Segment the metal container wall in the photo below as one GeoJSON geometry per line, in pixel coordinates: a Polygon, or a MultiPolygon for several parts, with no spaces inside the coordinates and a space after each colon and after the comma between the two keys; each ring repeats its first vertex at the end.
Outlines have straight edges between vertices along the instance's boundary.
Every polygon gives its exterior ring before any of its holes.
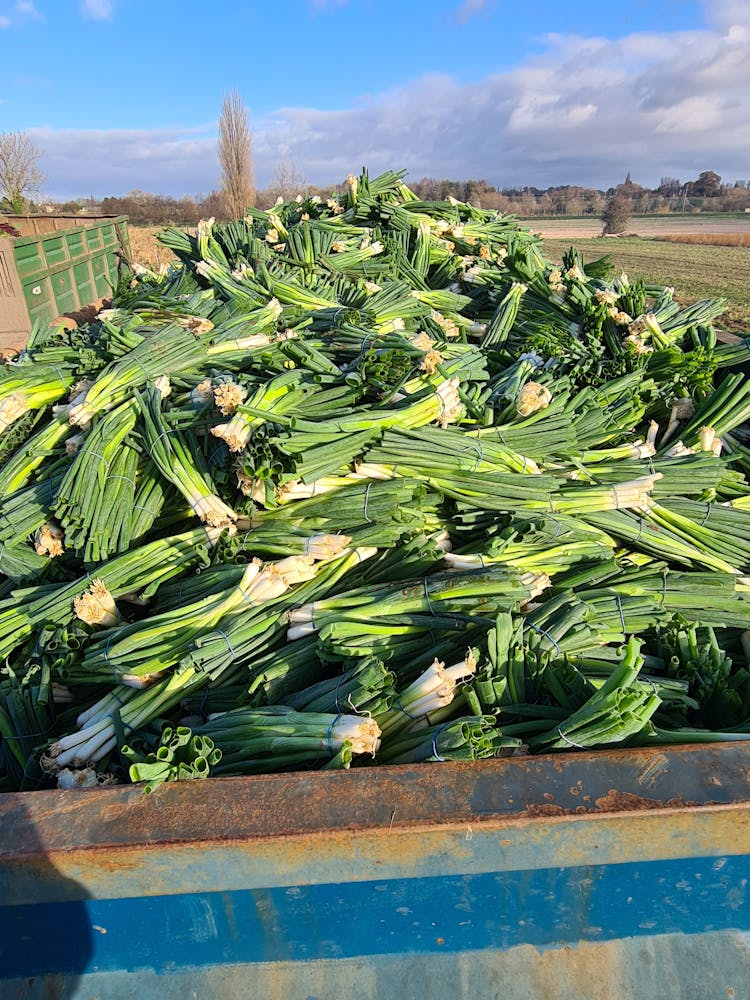
{"type": "Polygon", "coordinates": [[[0,238],[0,350],[23,347],[34,320],[46,325],[59,317],[72,313],[110,294],[118,279],[122,265],[130,256],[126,216],[92,218],[4,217],[24,235],[16,238],[0,238]],[[61,221],[67,228],[54,228],[61,221]]]}
{"type": "Polygon", "coordinates": [[[280,998],[501,998],[505,1000],[714,1000],[750,998],[750,743],[722,745],[565,755],[457,764],[387,767],[203,781],[163,786],[149,796],[133,787],[4,795],[0,801],[0,996],[21,997],[280,998]]]}

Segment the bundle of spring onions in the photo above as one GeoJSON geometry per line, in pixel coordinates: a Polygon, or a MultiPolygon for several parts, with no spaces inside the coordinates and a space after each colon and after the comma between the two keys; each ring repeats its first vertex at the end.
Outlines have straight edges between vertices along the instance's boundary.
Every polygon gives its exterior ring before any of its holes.
{"type": "Polygon", "coordinates": [[[721,300],[680,305],[669,288],[611,275],[606,259],[586,265],[573,248],[556,267],[537,238],[511,218],[455,201],[421,202],[392,171],[372,179],[364,171],[343,194],[295,199],[224,225],[202,222],[194,235],[168,228],[160,237],[178,261],[163,272],[124,276],[109,309],[78,330],[35,328],[26,348],[0,376],[0,790],[142,782],[149,790],[164,781],[286,770],[487,758],[498,755],[750,738],[750,383],[743,373],[749,341],[724,347],[716,337],[721,300]]]}

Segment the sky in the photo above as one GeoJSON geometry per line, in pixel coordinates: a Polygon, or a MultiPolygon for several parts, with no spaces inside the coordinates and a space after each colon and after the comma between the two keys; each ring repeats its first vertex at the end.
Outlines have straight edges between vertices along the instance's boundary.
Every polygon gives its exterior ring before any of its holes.
{"type": "Polygon", "coordinates": [[[622,181],[628,171],[637,183],[653,187],[665,176],[693,179],[703,170],[715,170],[728,182],[750,178],[750,0],[585,0],[563,3],[558,0],[303,0],[0,0],[0,131],[27,130],[40,149],[47,197],[107,196],[139,189],[162,194],[201,196],[220,186],[215,140],[222,94],[235,87],[249,111],[258,187],[268,186],[280,165],[292,166],[310,184],[331,185],[366,165],[372,175],[386,169],[407,169],[409,178],[484,179],[500,187],[576,184],[605,189],[622,181]]]}

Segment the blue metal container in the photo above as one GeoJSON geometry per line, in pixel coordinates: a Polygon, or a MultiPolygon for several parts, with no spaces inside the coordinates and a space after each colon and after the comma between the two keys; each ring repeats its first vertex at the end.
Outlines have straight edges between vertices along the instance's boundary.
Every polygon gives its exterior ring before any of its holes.
{"type": "Polygon", "coordinates": [[[134,786],[0,796],[0,997],[112,998],[379,998],[502,998],[506,1000],[656,1000],[747,1000],[750,996],[750,743],[504,759],[479,763],[387,767],[190,782],[159,787],[150,797],[134,786]]]}

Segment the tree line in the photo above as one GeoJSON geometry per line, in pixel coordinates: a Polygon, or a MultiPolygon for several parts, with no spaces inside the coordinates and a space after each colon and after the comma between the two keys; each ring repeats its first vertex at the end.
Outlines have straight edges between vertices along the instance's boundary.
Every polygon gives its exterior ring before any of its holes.
{"type": "MultiPolygon", "coordinates": [[[[17,214],[36,212],[127,215],[133,225],[195,225],[201,218],[214,217],[220,220],[240,217],[249,205],[268,209],[276,200],[316,194],[324,197],[343,189],[344,181],[323,187],[308,184],[296,164],[279,162],[269,187],[256,191],[253,163],[252,134],[240,96],[234,91],[223,96],[217,146],[220,169],[220,187],[207,195],[177,197],[136,190],[123,195],[56,202],[33,197],[44,179],[36,166],[41,153],[25,132],[0,133],[0,213],[17,214]]],[[[605,190],[575,185],[563,185],[547,187],[498,187],[485,180],[463,180],[423,177],[415,181],[408,178],[409,185],[422,200],[442,200],[453,197],[481,208],[515,214],[525,218],[539,216],[590,216],[603,218],[608,231],[623,231],[607,222],[614,215],[620,220],[634,214],[686,212],[735,212],[750,209],[750,180],[738,180],[728,185],[716,171],[706,170],[690,181],[664,176],[657,187],[649,188],[633,181],[629,172],[622,183],[605,190]]]]}

